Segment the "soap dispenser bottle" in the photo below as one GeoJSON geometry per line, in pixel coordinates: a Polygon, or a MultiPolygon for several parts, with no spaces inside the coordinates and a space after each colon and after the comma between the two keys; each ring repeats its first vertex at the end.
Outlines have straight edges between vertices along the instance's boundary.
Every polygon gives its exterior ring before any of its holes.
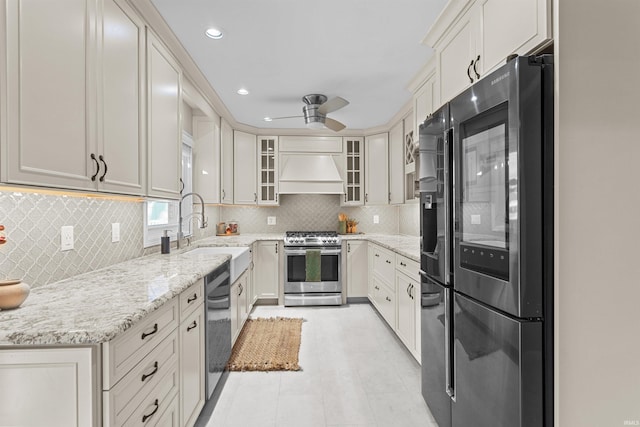
{"type": "Polygon", "coordinates": [[[162,254],[166,254],[170,253],[170,238],[168,235],[168,230],[164,230],[164,234],[161,238],[161,252],[162,254]]]}

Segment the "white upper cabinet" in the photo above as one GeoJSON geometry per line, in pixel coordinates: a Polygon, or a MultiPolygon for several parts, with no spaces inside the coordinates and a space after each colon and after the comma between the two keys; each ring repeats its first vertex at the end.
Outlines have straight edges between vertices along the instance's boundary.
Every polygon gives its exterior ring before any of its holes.
{"type": "Polygon", "coordinates": [[[202,196],[205,203],[220,203],[220,127],[217,122],[207,117],[197,116],[193,118],[193,135],[195,143],[193,152],[194,172],[194,190],[202,196]]]}
{"type": "Polygon", "coordinates": [[[388,158],[388,132],[365,137],[365,143],[366,147],[365,152],[365,205],[381,205],[389,203],[388,158]]]}
{"type": "Polygon", "coordinates": [[[364,205],[364,145],[362,137],[343,137],[343,152],[344,162],[342,174],[343,174],[344,187],[345,193],[341,200],[341,205],[345,206],[356,205],[364,205]]]}
{"type": "Polygon", "coordinates": [[[98,160],[94,163],[91,158],[96,138],[91,130],[96,120],[95,109],[91,108],[95,101],[95,83],[92,76],[96,68],[94,51],[96,16],[95,4],[84,0],[67,1],[63,9],[57,2],[27,1],[6,1],[7,73],[7,145],[2,168],[4,181],[23,184],[44,185],[67,188],[93,189],[95,185],[91,178],[97,170],[98,160]]]}
{"type": "Polygon", "coordinates": [[[257,147],[255,135],[239,131],[234,131],[234,204],[245,204],[256,205],[258,199],[256,185],[257,187],[257,147]]]}
{"type": "Polygon", "coordinates": [[[181,69],[169,52],[151,32],[147,31],[148,135],[148,196],[178,199],[180,195],[182,124],[181,126],[180,114],[182,102],[181,87],[181,69]]]}
{"type": "Polygon", "coordinates": [[[220,189],[221,193],[221,202],[224,204],[234,204],[234,152],[233,129],[226,120],[222,117],[221,122],[221,177],[220,189]]]}
{"type": "Polygon", "coordinates": [[[124,0],[105,0],[103,4],[102,23],[102,44],[97,44],[103,48],[99,49],[100,79],[102,83],[98,85],[99,137],[97,153],[100,164],[104,169],[98,178],[99,186],[102,190],[122,193],[145,194],[145,172],[144,115],[145,25],[124,0]]]}
{"type": "Polygon", "coordinates": [[[257,150],[258,160],[258,205],[279,205],[278,188],[278,136],[260,136],[257,138],[258,144],[257,150]]]}
{"type": "Polygon", "coordinates": [[[140,195],[145,192],[143,119],[144,115],[144,24],[124,1],[108,0],[101,1],[69,0],[62,9],[56,2],[20,1],[6,3],[7,97],[7,137],[3,149],[2,180],[6,182],[76,189],[97,190],[140,195]]]}
{"type": "Polygon", "coordinates": [[[438,82],[436,93],[436,106],[448,101],[461,91],[504,62],[508,56],[514,54],[523,55],[533,53],[548,44],[552,38],[551,0],[451,0],[425,38],[424,43],[436,49],[438,82]]]}
{"type": "Polygon", "coordinates": [[[404,168],[405,164],[404,147],[404,141],[403,122],[401,119],[389,132],[389,200],[390,204],[400,204],[404,203],[404,180],[405,175],[404,168]]]}

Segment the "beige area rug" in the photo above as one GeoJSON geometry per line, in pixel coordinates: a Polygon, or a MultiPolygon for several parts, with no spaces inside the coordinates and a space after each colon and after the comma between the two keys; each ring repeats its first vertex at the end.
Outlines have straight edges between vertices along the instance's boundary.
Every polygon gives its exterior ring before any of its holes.
{"type": "Polygon", "coordinates": [[[226,368],[231,371],[295,371],[300,370],[298,359],[301,337],[302,318],[260,318],[247,320],[233,348],[231,356],[226,368]]]}

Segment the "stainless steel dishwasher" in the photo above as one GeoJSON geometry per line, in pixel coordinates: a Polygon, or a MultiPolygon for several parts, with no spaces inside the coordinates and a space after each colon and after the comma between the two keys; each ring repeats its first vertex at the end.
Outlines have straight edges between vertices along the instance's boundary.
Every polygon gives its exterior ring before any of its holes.
{"type": "Polygon", "coordinates": [[[204,281],[206,300],[206,359],[207,363],[206,398],[210,399],[222,375],[231,354],[231,319],[230,296],[230,272],[229,261],[225,263],[205,276],[204,281]]]}

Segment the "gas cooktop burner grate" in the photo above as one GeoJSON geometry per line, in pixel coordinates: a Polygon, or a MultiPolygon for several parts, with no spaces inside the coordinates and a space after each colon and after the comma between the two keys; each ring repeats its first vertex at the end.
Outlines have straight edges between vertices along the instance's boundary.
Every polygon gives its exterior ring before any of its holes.
{"type": "Polygon", "coordinates": [[[342,238],[334,231],[286,231],[284,242],[285,246],[340,246],[342,238]]]}

